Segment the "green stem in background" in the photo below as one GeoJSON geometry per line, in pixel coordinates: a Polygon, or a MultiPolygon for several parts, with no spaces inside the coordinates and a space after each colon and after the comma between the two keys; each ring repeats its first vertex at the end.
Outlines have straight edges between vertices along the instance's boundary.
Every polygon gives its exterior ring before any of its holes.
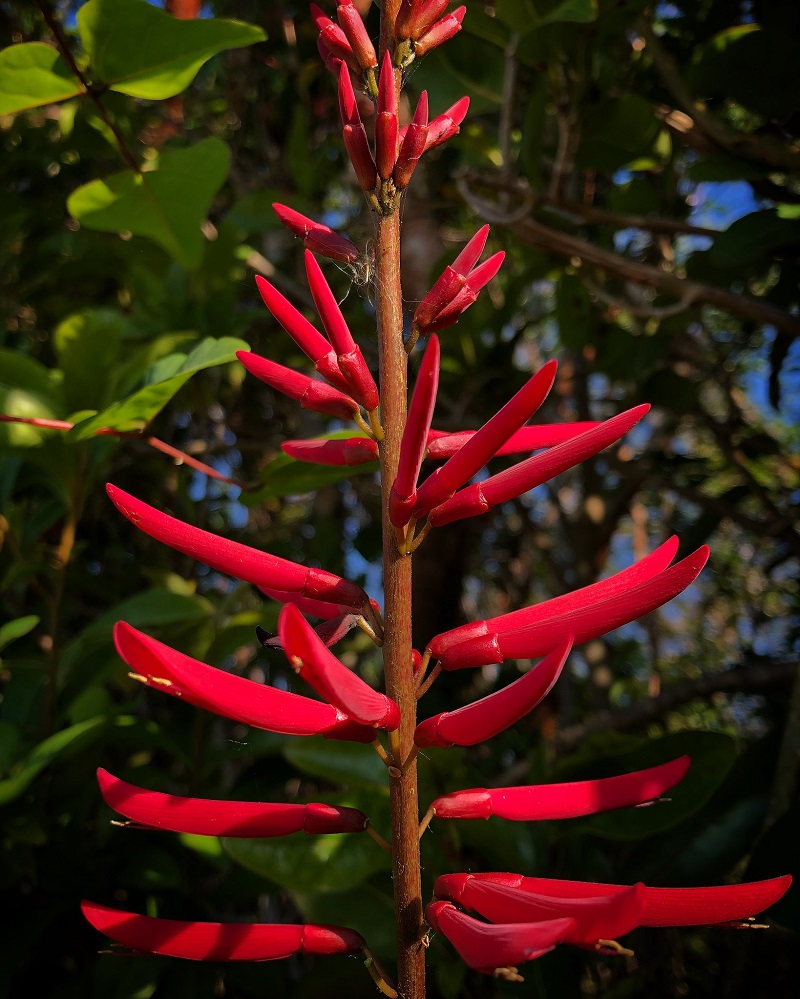
{"type": "MultiPolygon", "coordinates": [[[[384,598],[384,667],[387,692],[400,707],[399,753],[395,755],[397,766],[390,770],[390,792],[392,835],[394,900],[396,917],[398,978],[397,989],[400,999],[425,999],[425,972],[419,840],[419,817],[416,760],[404,772],[398,768],[412,751],[416,717],[416,689],[411,663],[411,559],[401,554],[389,515],[389,493],[397,473],[401,441],[407,418],[407,357],[403,343],[403,316],[400,274],[400,213],[396,210],[389,215],[375,218],[375,281],[380,373],[381,422],[385,436],[380,446],[384,598]]],[[[380,53],[394,46],[392,30],[400,0],[383,0],[380,53]]],[[[395,108],[399,107],[400,70],[395,71],[395,108]]]]}

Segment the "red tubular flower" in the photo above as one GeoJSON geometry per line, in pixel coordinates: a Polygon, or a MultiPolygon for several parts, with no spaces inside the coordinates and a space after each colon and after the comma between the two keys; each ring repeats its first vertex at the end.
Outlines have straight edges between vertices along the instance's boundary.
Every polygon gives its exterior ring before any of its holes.
{"type": "Polygon", "coordinates": [[[510,631],[560,615],[565,615],[614,596],[623,595],[631,589],[653,578],[669,566],[678,550],[678,538],[673,536],[647,556],[631,566],[603,580],[567,594],[492,619],[465,624],[435,637],[430,643],[429,650],[436,659],[455,646],[487,635],[491,632],[510,631]]]}
{"type": "Polygon", "coordinates": [[[334,57],[341,60],[354,71],[359,72],[361,68],[359,60],[342,28],[331,20],[317,5],[312,3],[310,7],[312,18],[320,34],[319,38],[322,43],[334,57]]]}
{"type": "Polygon", "coordinates": [[[293,669],[329,702],[349,717],[366,726],[394,731],[400,724],[400,710],[391,698],[374,690],[359,677],[333,656],[295,606],[286,604],[279,615],[278,629],[284,651],[293,669]]]}
{"type": "Polygon", "coordinates": [[[324,382],[321,382],[248,351],[237,351],[236,356],[249,372],[276,390],[299,402],[302,408],[350,421],[358,410],[358,402],[324,382]]]}
{"type": "Polygon", "coordinates": [[[362,18],[351,0],[337,0],[337,20],[358,62],[359,67],[365,71],[377,66],[377,59],[374,47],[370,39],[362,18]]]}
{"type": "Polygon", "coordinates": [[[649,404],[643,404],[622,413],[604,422],[599,426],[493,476],[462,490],[431,511],[430,520],[434,527],[488,511],[493,507],[523,494],[604,449],[624,436],[649,410],[649,404]]]}
{"type": "Polygon", "coordinates": [[[458,669],[499,663],[508,658],[527,658],[544,653],[558,637],[566,632],[572,634],[577,645],[607,633],[660,607],[688,587],[697,577],[708,559],[709,549],[704,545],[695,553],[649,580],[629,589],[625,593],[590,603],[576,609],[543,618],[539,617],[542,605],[530,609],[537,620],[533,623],[506,631],[504,625],[487,623],[490,632],[483,638],[471,639],[444,652],[439,660],[444,669],[458,669]]]}
{"type": "Polygon", "coordinates": [[[416,57],[420,58],[450,39],[461,30],[462,23],[466,12],[466,6],[461,6],[434,24],[414,42],[414,52],[416,57]]]}
{"type": "Polygon", "coordinates": [[[375,163],[379,177],[384,181],[392,176],[398,155],[398,120],[396,106],[394,70],[388,49],[384,54],[379,81],[375,128],[375,163]]]}
{"type": "Polygon", "coordinates": [[[140,632],[124,622],[118,622],[114,629],[114,641],[119,655],[146,685],[226,718],[261,729],[288,735],[317,735],[349,741],[372,742],[375,736],[371,728],[358,724],[334,706],[264,685],[226,672],[189,657],[140,632]]]}
{"type": "Polygon", "coordinates": [[[316,307],[326,332],[334,349],[338,368],[350,387],[351,394],[369,411],[377,409],[380,400],[377,387],[360,349],[355,343],[334,295],[312,253],[307,249],[304,256],[308,283],[316,307]]]}
{"type": "Polygon", "coordinates": [[[423,91],[419,99],[411,122],[403,132],[402,139],[396,163],[392,174],[392,178],[397,190],[402,190],[407,186],[419,160],[424,151],[428,133],[428,100],[427,91],[423,91]]]}
{"type": "Polygon", "coordinates": [[[438,339],[434,335],[428,343],[417,378],[401,442],[397,475],[391,489],[389,504],[389,514],[391,522],[395,527],[403,527],[409,522],[416,495],[415,489],[421,465],[423,460],[438,387],[440,349],[438,339]]]}
{"type": "Polygon", "coordinates": [[[146,534],[222,572],[254,585],[287,591],[322,600],[347,609],[358,611],[369,605],[369,599],[361,587],[324,570],[306,567],[281,558],[226,539],[194,527],[161,512],[109,483],[106,490],[112,502],[123,515],[146,534]]]}
{"type": "Polygon", "coordinates": [[[500,251],[470,272],[464,286],[447,306],[442,309],[436,316],[427,328],[428,333],[437,331],[448,327],[456,323],[463,312],[476,301],[479,293],[486,284],[495,277],[503,263],[505,256],[504,251],[500,251]]]}
{"type": "Polygon", "coordinates": [[[416,727],[414,743],[421,748],[433,746],[447,747],[455,745],[470,746],[488,740],[515,723],[542,701],[558,679],[572,645],[571,636],[563,640],[535,667],[522,677],[496,692],[454,711],[441,713],[423,721],[416,727]]]}
{"type": "Polygon", "coordinates": [[[255,280],[263,301],[273,316],[306,355],[311,359],[319,373],[334,386],[346,394],[351,391],[349,384],[338,367],[335,353],[330,344],[302,314],[269,282],[259,275],[255,280]]]}
{"type": "Polygon", "coordinates": [[[378,178],[376,166],[372,156],[364,127],[359,113],[355,94],[347,67],[343,63],[339,75],[339,102],[343,125],[343,137],[346,148],[360,185],[364,191],[371,192],[375,188],[378,178]]]}
{"type": "Polygon", "coordinates": [[[425,152],[440,145],[447,141],[459,132],[461,124],[466,116],[470,101],[469,97],[465,96],[456,101],[451,107],[430,122],[425,147],[425,152]]]}
{"type": "Polygon", "coordinates": [[[575,818],[653,801],[680,782],[688,770],[691,758],[683,756],[674,761],[644,770],[611,778],[556,784],[488,789],[478,788],[459,791],[439,797],[431,804],[431,810],[436,817],[454,819],[487,819],[493,816],[516,821],[536,821],[575,818]]]}
{"type": "Polygon", "coordinates": [[[201,961],[264,961],[285,958],[298,953],[326,955],[359,953],[365,946],[364,940],[356,931],[341,927],[312,924],[303,925],[202,922],[193,922],[147,917],[83,900],[82,913],[92,926],[117,942],[135,951],[201,961]]]}
{"type": "Polygon", "coordinates": [[[335,466],[355,466],[378,460],[379,455],[377,442],[369,438],[356,437],[347,439],[331,440],[292,440],[284,442],[281,446],[284,453],[297,460],[319,464],[335,466]]]}
{"type": "MultiPolygon", "coordinates": [[[[577,421],[573,423],[553,424],[525,427],[515,433],[495,451],[495,456],[502,456],[533,451],[558,445],[600,425],[598,421],[577,421]]],[[[450,458],[472,437],[478,432],[473,430],[452,432],[430,430],[428,440],[428,459],[437,460],[450,458]]]]}
{"type": "Polygon", "coordinates": [[[355,263],[359,255],[358,248],[348,239],[335,232],[324,224],[317,222],[286,206],[275,202],[272,207],[282,224],[302,240],[308,249],[327,258],[350,264],[355,263]]]}
{"type": "Polygon", "coordinates": [[[366,827],[369,818],[357,809],[320,803],[298,804],[269,803],[198,799],[149,791],[119,779],[103,769],[97,769],[97,776],[102,796],[111,808],[139,826],[180,833],[241,838],[261,838],[282,836],[302,831],[308,834],[361,833],[366,827]]]}
{"type": "Polygon", "coordinates": [[[439,901],[428,904],[425,909],[426,919],[433,929],[446,937],[469,967],[482,973],[493,974],[497,968],[508,968],[523,962],[533,960],[547,953],[574,931],[575,922],[572,918],[557,919],[528,923],[488,924],[477,920],[461,912],[448,902],[439,901]]]}
{"type": "Polygon", "coordinates": [[[282,604],[290,603],[297,607],[303,614],[328,620],[340,616],[344,608],[326,602],[305,597],[300,597],[296,594],[274,588],[259,586],[259,590],[270,599],[282,604]]]}
{"type": "MultiPolygon", "coordinates": [[[[657,888],[644,886],[645,903],[640,925],[652,927],[709,925],[739,922],[750,918],[767,909],[784,895],[792,883],[792,876],[787,875],[763,881],[721,886],[694,888],[657,888]]],[[[459,899],[467,883],[473,879],[482,884],[503,885],[555,899],[577,900],[617,896],[626,886],[523,876],[511,873],[488,872],[477,874],[457,874],[440,876],[435,883],[434,894],[439,897],[459,899]]]]}
{"type": "Polygon", "coordinates": [[[538,409],[548,394],[555,379],[557,362],[553,360],[549,362],[526,383],[488,422],[466,441],[462,448],[442,466],[434,471],[418,490],[413,515],[418,519],[447,500],[491,459],[499,449],[538,409]]]}

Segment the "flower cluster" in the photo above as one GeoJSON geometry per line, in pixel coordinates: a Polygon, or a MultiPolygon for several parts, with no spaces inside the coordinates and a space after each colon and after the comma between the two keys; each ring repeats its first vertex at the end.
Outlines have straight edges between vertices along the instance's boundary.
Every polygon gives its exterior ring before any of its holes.
{"type": "MultiPolygon", "coordinates": [[[[243,724],[292,736],[314,735],[372,745],[397,779],[426,747],[470,746],[491,738],[532,712],[556,683],[572,648],[647,614],[678,595],[698,577],[709,555],[705,546],[675,564],[678,541],[673,537],[633,566],[575,592],[438,635],[406,665],[420,698],[441,671],[487,666],[515,657],[541,660],[512,684],[470,704],[416,723],[412,751],[403,757],[397,733],[403,719],[396,700],[372,688],[330,650],[351,627],[358,626],[380,647],[390,622],[360,586],[322,569],[309,568],[195,528],[110,485],[108,494],[117,509],[144,533],[233,578],[248,582],[282,605],[276,636],[262,641],[282,648],[292,669],[319,697],[311,698],[244,679],[191,658],[120,621],[115,630],[115,644],[132,677],[149,687],[243,724]]],[[[456,322],[502,265],[502,252],[481,260],[490,230],[484,225],[423,297],[409,321],[408,353],[418,338],[427,338],[401,438],[396,476],[383,486],[399,555],[410,556],[433,528],[485,512],[534,488],[621,440],[649,409],[643,404],[602,422],[546,426],[528,425],[555,382],[556,362],[546,364],[480,429],[446,434],[432,429],[440,366],[439,332],[456,322]],[[506,469],[472,481],[498,455],[526,455],[506,469]],[[425,460],[441,462],[420,482],[425,460]]],[[[624,951],[617,939],[637,927],[742,922],[770,905],[786,891],[790,878],[720,888],[668,889],[559,881],[507,873],[441,875],[426,911],[428,927],[446,937],[472,969],[518,979],[515,967],[564,943],[609,953],[624,951]]],[[[399,128],[396,86],[402,68],[459,31],[466,8],[447,14],[448,0],[403,0],[381,62],[355,4],[339,0],[336,23],[312,4],[322,58],[337,75],[345,146],[368,203],[381,219],[397,211],[398,200],[423,153],[455,134],[466,111],[466,98],[429,122],[427,94],[422,94],[409,125],[399,128]],[[374,101],[374,145],[368,139],[357,94],[374,101]]],[[[385,445],[381,393],[314,254],[353,265],[361,254],[350,240],[282,205],[274,206],[279,219],[304,242],[306,274],[321,330],[264,278],[255,279],[268,311],[314,365],[319,379],[246,351],[237,355],[249,373],[313,411],[358,426],[359,434],[343,441],[288,441],[283,449],[295,459],[358,466],[378,459],[385,445]]],[[[295,954],[363,953],[381,989],[396,994],[359,935],[346,927],[181,922],[152,918],[85,902],[84,913],[92,925],[130,949],[199,960],[268,960],[295,954]]],[[[380,846],[392,849],[359,810],[316,803],[297,805],[182,798],[138,788],[99,770],[102,797],[130,824],[175,832],[246,837],[368,832],[380,846]]],[[[464,789],[434,799],[420,824],[420,834],[434,817],[444,820],[504,819],[524,822],[565,819],[654,802],[683,778],[691,762],[683,757],[648,769],[598,780],[536,786],[464,789]]]]}

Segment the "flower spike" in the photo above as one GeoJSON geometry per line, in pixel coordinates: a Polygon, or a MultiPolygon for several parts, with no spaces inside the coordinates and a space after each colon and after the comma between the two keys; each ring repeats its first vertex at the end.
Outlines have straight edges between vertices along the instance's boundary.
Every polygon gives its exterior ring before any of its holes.
{"type": "Polygon", "coordinates": [[[461,30],[462,24],[467,8],[462,5],[454,11],[434,24],[414,42],[414,48],[415,56],[420,58],[450,39],[461,30]]]}
{"type": "Polygon", "coordinates": [[[359,256],[358,248],[348,239],[335,232],[323,223],[317,222],[286,206],[279,203],[273,203],[272,207],[282,224],[302,240],[307,249],[327,258],[350,264],[356,263],[359,256]]]}
{"type": "Polygon", "coordinates": [[[287,603],[282,610],[277,624],[283,648],[291,665],[315,690],[346,715],[363,725],[389,730],[395,730],[400,725],[400,712],[395,702],[385,695],[377,692],[339,661],[325,646],[295,606],[287,603]]]}
{"type": "Polygon", "coordinates": [[[365,831],[368,817],[355,808],[318,803],[290,804],[198,799],[149,791],[115,777],[103,768],[97,770],[97,778],[103,798],[110,807],[140,827],[188,834],[250,838],[278,837],[302,831],[307,834],[352,833],[365,831]]]}
{"type": "Polygon", "coordinates": [[[415,517],[420,518],[447,500],[488,462],[505,442],[537,411],[547,396],[554,382],[558,363],[554,360],[549,362],[524,385],[485,425],[466,441],[462,448],[428,478],[418,490],[413,513],[415,517]]]}
{"type": "Polygon", "coordinates": [[[334,440],[289,440],[281,444],[281,449],[288,455],[297,460],[324,465],[339,466],[355,466],[379,460],[379,455],[377,441],[363,437],[334,440]]]}
{"type": "Polygon", "coordinates": [[[335,351],[337,366],[350,387],[351,393],[367,411],[374,411],[379,406],[379,396],[377,387],[360,349],[355,343],[334,295],[312,253],[306,249],[304,256],[306,272],[310,291],[326,332],[335,351]]]}
{"type": "Polygon", "coordinates": [[[343,124],[343,140],[360,185],[365,192],[373,192],[378,179],[377,170],[358,109],[357,102],[347,67],[344,63],[339,70],[339,101],[343,124]]]}
{"type": "Polygon", "coordinates": [[[417,378],[401,443],[397,475],[391,489],[389,508],[390,520],[395,527],[402,528],[409,522],[416,495],[416,485],[425,450],[438,388],[440,350],[438,339],[434,335],[428,343],[417,378]]]}
{"type": "Polygon", "coordinates": [[[120,512],[143,532],[175,549],[200,561],[219,571],[255,585],[288,591],[322,600],[349,610],[361,610],[369,605],[369,600],[361,587],[324,570],[306,567],[196,528],[159,511],[109,483],[106,489],[111,500],[120,512]]]}
{"type": "Polygon", "coordinates": [[[477,515],[526,492],[583,461],[609,446],[627,433],[649,410],[649,404],[642,404],[603,422],[600,426],[549,450],[542,454],[534,456],[504,471],[462,490],[431,511],[430,519],[433,526],[440,526],[467,517],[477,515]]]}
{"type": "Polygon", "coordinates": [[[454,792],[436,799],[431,806],[432,813],[438,818],[463,819],[487,819],[493,816],[515,821],[534,821],[564,819],[585,816],[655,800],[682,780],[689,768],[690,757],[682,756],[674,761],[644,770],[616,777],[557,784],[489,789],[478,788],[454,792]]]}
{"type": "Polygon", "coordinates": [[[84,916],[92,926],[112,939],[136,952],[144,952],[200,961],[263,961],[281,959],[299,953],[325,955],[359,953],[365,948],[365,941],[356,931],[341,927],[312,924],[303,925],[202,922],[190,922],[144,916],[83,900],[81,907],[84,916]]]}
{"type": "Polygon", "coordinates": [[[276,390],[299,402],[303,408],[349,421],[358,411],[358,402],[324,382],[316,380],[248,351],[237,351],[236,355],[238,359],[250,373],[276,390]]]}
{"type": "Polygon", "coordinates": [[[332,705],[260,684],[213,667],[183,654],[133,628],[124,622],[118,622],[114,629],[114,642],[119,655],[134,672],[133,676],[148,686],[179,698],[193,705],[235,721],[261,729],[288,735],[317,735],[349,741],[370,742],[375,738],[373,730],[357,723],[332,705]]]}
{"type": "Polygon", "coordinates": [[[538,705],[552,688],[560,674],[572,645],[571,636],[560,642],[541,662],[522,677],[500,690],[454,711],[441,713],[420,723],[415,730],[414,743],[421,748],[433,746],[472,746],[491,738],[512,725],[538,705]]]}
{"type": "Polygon", "coordinates": [[[378,175],[382,181],[388,180],[392,175],[398,157],[398,119],[396,109],[394,71],[388,49],[384,54],[379,81],[375,128],[375,159],[378,175]]]}
{"type": "Polygon", "coordinates": [[[355,57],[361,70],[366,71],[375,68],[378,63],[374,47],[367,32],[363,19],[351,0],[337,0],[337,19],[355,57]]]}

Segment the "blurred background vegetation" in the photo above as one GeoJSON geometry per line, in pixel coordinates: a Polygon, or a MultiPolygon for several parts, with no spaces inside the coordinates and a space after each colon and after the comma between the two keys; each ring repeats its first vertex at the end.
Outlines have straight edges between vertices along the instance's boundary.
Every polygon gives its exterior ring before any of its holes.
{"type": "MultiPolygon", "coordinates": [[[[327,800],[360,806],[385,831],[388,807],[380,764],[362,747],[285,738],[236,726],[136,686],[111,647],[110,626],[121,618],[200,659],[275,683],[291,683],[280,652],[256,648],[254,627],[273,627],[278,606],[148,539],[112,511],[102,486],[107,479],[192,523],[361,581],[380,598],[378,493],[374,475],[297,464],[280,454],[282,440],[338,430],[272,393],[230,361],[242,343],[289,366],[305,363],[258,301],[252,277],[264,273],[298,304],[309,307],[299,245],[278,223],[269,206],[278,199],[369,244],[371,222],[340,145],[334,84],[321,65],[304,3],[172,0],[164,14],[141,0],[0,1],[0,414],[65,421],[61,430],[0,423],[0,682],[0,821],[2,825],[0,997],[139,999],[182,996],[372,996],[372,980],[347,958],[222,967],[96,954],[102,943],[77,913],[80,897],[180,919],[309,919],[354,925],[389,962],[393,935],[387,860],[369,839],[339,837],[230,842],[112,828],[93,776],[97,765],[153,791],[262,800],[327,800]],[[170,457],[170,447],[209,467],[207,472],[170,457]]],[[[800,689],[797,679],[798,293],[800,230],[800,68],[794,0],[707,0],[653,5],[642,0],[500,0],[472,3],[458,38],[410,69],[407,94],[428,88],[434,115],[468,92],[473,107],[460,136],[425,160],[403,205],[404,295],[412,304],[482,222],[492,223],[491,247],[508,252],[503,272],[459,324],[442,335],[443,371],[435,428],[477,428],[550,356],[560,359],[558,382],[537,421],[597,420],[644,400],[654,409],[626,443],[487,516],[434,531],[415,557],[415,646],[468,618],[492,616],[584,585],[642,556],[674,532],[684,553],[707,541],[714,553],[698,584],[658,613],[577,650],[555,691],[533,717],[484,746],[424,754],[422,800],[459,787],[603,776],[691,753],[695,764],[669,804],[559,824],[435,823],[424,839],[426,877],[470,868],[653,885],[696,885],[798,872],[800,689]]],[[[431,996],[788,996],[798,973],[799,894],[795,888],[772,912],[769,932],[640,930],[627,939],[635,958],[600,958],[565,947],[527,968],[524,987],[471,975],[440,939],[429,949],[431,996]]],[[[440,678],[424,703],[424,715],[461,704],[513,678],[526,662],[440,678]]],[[[325,265],[372,367],[377,359],[368,275],[325,265]]],[[[337,650],[377,680],[379,656],[356,637],[337,650]]]]}

